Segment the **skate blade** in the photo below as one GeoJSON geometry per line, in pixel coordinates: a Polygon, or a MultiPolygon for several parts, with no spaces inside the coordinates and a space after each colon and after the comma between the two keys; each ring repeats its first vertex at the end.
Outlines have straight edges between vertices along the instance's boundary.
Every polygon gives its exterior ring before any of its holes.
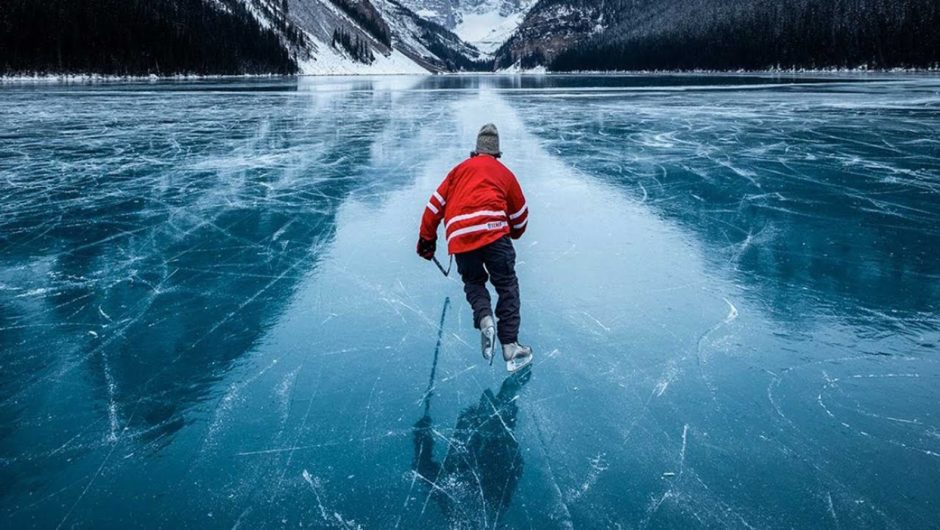
{"type": "Polygon", "coordinates": [[[516,372],[529,365],[533,361],[534,354],[530,354],[525,356],[512,359],[506,362],[506,367],[508,372],[512,373],[516,372]]]}
{"type": "Polygon", "coordinates": [[[492,366],[493,360],[495,331],[490,329],[487,331],[481,331],[481,348],[484,359],[492,366]]]}

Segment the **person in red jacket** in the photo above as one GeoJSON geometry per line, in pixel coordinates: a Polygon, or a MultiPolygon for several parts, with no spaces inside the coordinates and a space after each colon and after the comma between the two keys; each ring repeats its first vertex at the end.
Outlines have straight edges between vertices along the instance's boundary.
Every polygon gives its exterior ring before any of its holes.
{"type": "Polygon", "coordinates": [[[515,272],[515,253],[511,239],[518,239],[525,232],[528,220],[528,208],[521,188],[514,174],[498,160],[501,155],[497,128],[491,123],[483,126],[477,136],[476,148],[467,159],[452,169],[429,199],[422,217],[417,252],[424,259],[431,260],[435,254],[438,224],[444,220],[448,253],[454,255],[463,281],[465,294],[474,314],[474,326],[481,331],[481,347],[484,358],[491,363],[495,338],[498,334],[508,371],[513,372],[529,364],[534,356],[530,347],[519,344],[520,304],[518,281],[515,272]],[[486,286],[487,279],[492,283],[498,295],[496,307],[498,331],[494,322],[489,291],[486,286]]]}

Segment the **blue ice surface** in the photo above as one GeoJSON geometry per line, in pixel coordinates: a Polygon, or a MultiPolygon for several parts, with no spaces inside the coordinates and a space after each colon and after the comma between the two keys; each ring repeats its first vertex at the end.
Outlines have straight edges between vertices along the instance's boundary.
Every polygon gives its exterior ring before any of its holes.
{"type": "Polygon", "coordinates": [[[940,77],[867,74],[814,76],[396,77],[1,86],[0,116],[0,528],[691,528],[938,528],[940,508],[940,77]],[[513,377],[483,362],[459,281],[413,255],[418,222],[428,196],[450,168],[467,155],[480,124],[497,123],[507,164],[523,183],[531,213],[528,232],[516,244],[523,301],[522,339],[537,351],[532,371],[513,377]]]}

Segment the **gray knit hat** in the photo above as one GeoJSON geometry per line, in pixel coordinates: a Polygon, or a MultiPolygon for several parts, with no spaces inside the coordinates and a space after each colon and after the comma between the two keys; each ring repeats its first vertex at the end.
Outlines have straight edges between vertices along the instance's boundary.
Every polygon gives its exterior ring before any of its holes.
{"type": "Polygon", "coordinates": [[[491,123],[487,123],[479,131],[476,142],[476,148],[473,154],[488,154],[497,157],[501,156],[501,152],[499,146],[499,137],[497,129],[495,125],[491,123]]]}

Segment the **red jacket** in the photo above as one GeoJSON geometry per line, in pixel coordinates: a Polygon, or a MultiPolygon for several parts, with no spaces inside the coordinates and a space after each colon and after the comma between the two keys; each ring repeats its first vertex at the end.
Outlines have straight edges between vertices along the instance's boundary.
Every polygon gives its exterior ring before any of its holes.
{"type": "Polygon", "coordinates": [[[437,227],[443,218],[449,254],[454,254],[472,251],[499,239],[508,233],[513,239],[518,239],[524,233],[528,218],[528,210],[524,196],[517,180],[511,171],[495,158],[487,155],[478,155],[465,160],[449,173],[430,198],[423,215],[420,230],[420,237],[432,241],[437,239],[437,227]]]}

